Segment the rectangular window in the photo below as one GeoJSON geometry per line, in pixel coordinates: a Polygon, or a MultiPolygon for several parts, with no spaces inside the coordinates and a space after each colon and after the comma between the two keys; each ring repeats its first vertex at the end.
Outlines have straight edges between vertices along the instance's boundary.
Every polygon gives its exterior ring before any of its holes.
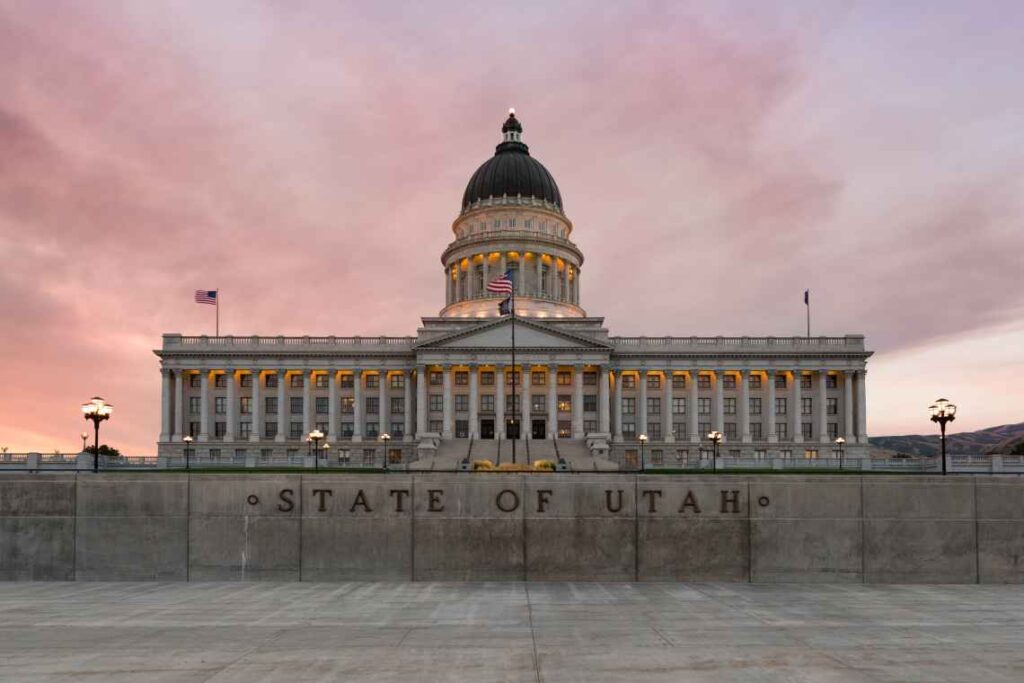
{"type": "Polygon", "coordinates": [[[227,388],[227,374],[216,374],[215,377],[215,388],[227,388]]]}
{"type": "Polygon", "coordinates": [[[513,395],[508,393],[505,398],[505,414],[510,417],[518,416],[520,412],[521,402],[522,396],[519,394],[513,395]]]}
{"type": "Polygon", "coordinates": [[[278,411],[278,402],[277,397],[265,397],[265,413],[268,415],[276,415],[278,411]]]}
{"type": "Polygon", "coordinates": [[[560,421],[557,423],[558,429],[558,438],[572,438],[571,427],[571,421],[560,421]]]}
{"type": "Polygon", "coordinates": [[[661,376],[653,374],[648,374],[646,380],[647,378],[647,389],[661,389],[661,376]]]}
{"type": "Polygon", "coordinates": [[[583,395],[583,411],[587,413],[596,413],[598,408],[597,407],[597,396],[592,394],[588,395],[583,395]]]}
{"type": "Polygon", "coordinates": [[[672,398],[672,413],[675,415],[681,415],[686,413],[686,398],[672,398]]]}
{"type": "Polygon", "coordinates": [[[838,437],[838,423],[831,422],[827,424],[827,428],[828,438],[833,441],[838,437]]]}
{"type": "Polygon", "coordinates": [[[557,374],[557,385],[562,386],[568,386],[572,384],[572,376],[571,372],[565,371],[558,371],[557,374]]]}
{"type": "Polygon", "coordinates": [[[198,397],[189,397],[189,414],[199,414],[201,411],[201,398],[197,396],[198,397]]]}
{"type": "Polygon", "coordinates": [[[531,397],[531,413],[544,413],[546,410],[546,397],[543,395],[533,394],[531,397]]]}
{"type": "Polygon", "coordinates": [[[341,414],[354,414],[354,409],[355,401],[354,397],[349,396],[347,397],[341,397],[340,400],[341,410],[341,414]]]}
{"type": "Polygon", "coordinates": [[[706,439],[711,430],[711,422],[702,422],[698,424],[698,436],[700,440],[706,439]]]}
{"type": "Polygon", "coordinates": [[[775,377],[775,388],[780,389],[786,389],[787,385],[787,377],[783,374],[776,374],[775,377]]]}
{"type": "Polygon", "coordinates": [[[443,432],[442,420],[430,420],[429,423],[429,428],[430,432],[435,434],[443,432]]]}
{"type": "Polygon", "coordinates": [[[363,465],[376,465],[376,448],[363,448],[362,453],[363,465]]]}
{"type": "Polygon", "coordinates": [[[711,415],[711,398],[698,398],[698,415],[707,416],[711,415]]]}
{"type": "Polygon", "coordinates": [[[240,397],[239,401],[240,403],[240,415],[247,415],[251,414],[252,401],[251,397],[240,397]]]}
{"type": "Polygon", "coordinates": [[[838,398],[827,398],[827,415],[838,415],[838,398]]]}
{"type": "Polygon", "coordinates": [[[340,422],[340,436],[344,438],[352,438],[354,431],[354,423],[350,422],[340,422]]]}
{"type": "Polygon", "coordinates": [[[433,412],[443,412],[443,395],[429,395],[429,410],[433,412]]]}
{"type": "Polygon", "coordinates": [[[804,452],[804,458],[810,460],[814,460],[818,458],[818,449],[806,449],[804,452]]]}
{"type": "Polygon", "coordinates": [[[468,386],[469,382],[469,371],[456,371],[454,374],[454,381],[456,386],[468,386]]]}
{"type": "Polygon", "coordinates": [[[805,416],[812,415],[813,411],[813,398],[809,397],[803,397],[801,400],[801,414],[805,416]]]}
{"type": "Polygon", "coordinates": [[[833,389],[837,388],[837,380],[838,376],[833,374],[828,374],[830,375],[826,375],[826,388],[833,389]]]}
{"type": "Polygon", "coordinates": [[[315,409],[317,414],[329,414],[329,397],[315,397],[315,409]]]}
{"type": "Polygon", "coordinates": [[[495,409],[495,397],[492,395],[480,395],[480,408],[481,412],[489,413],[493,413],[495,409]]]}
{"type": "Polygon", "coordinates": [[[543,386],[546,382],[546,373],[542,371],[535,371],[531,373],[531,383],[535,386],[543,386]]]}
{"type": "Polygon", "coordinates": [[[505,380],[506,386],[518,386],[520,383],[520,371],[509,371],[505,373],[505,380]]]}
{"type": "Polygon", "coordinates": [[[686,375],[677,374],[672,376],[672,385],[674,389],[686,389],[686,375]]]}
{"type": "Polygon", "coordinates": [[[300,422],[291,422],[289,434],[290,438],[295,439],[303,437],[303,424],[300,422]]]}
{"type": "Polygon", "coordinates": [[[253,384],[253,379],[254,375],[250,373],[240,375],[240,386],[243,388],[251,388],[253,384]]]}
{"type": "Polygon", "coordinates": [[[264,436],[267,438],[275,438],[277,435],[277,422],[264,422],[264,436]]]}
{"type": "Polygon", "coordinates": [[[776,435],[780,440],[788,438],[788,428],[786,422],[779,422],[775,424],[776,430],[776,435]]]}
{"type": "Polygon", "coordinates": [[[634,415],[636,411],[635,410],[635,403],[636,399],[632,397],[623,397],[622,400],[622,407],[621,405],[623,415],[634,415]]]}
{"type": "Polygon", "coordinates": [[[317,374],[315,377],[315,387],[319,389],[327,389],[329,384],[329,376],[325,374],[317,374]]]}
{"type": "Polygon", "coordinates": [[[698,389],[711,389],[711,376],[702,374],[698,376],[698,389]]]}
{"type": "Polygon", "coordinates": [[[627,439],[631,439],[635,438],[636,434],[636,428],[635,423],[631,422],[622,422],[623,437],[627,439]]]}
{"type": "Polygon", "coordinates": [[[775,398],[775,410],[777,415],[787,415],[787,398],[775,398]]]}
{"type": "Polygon", "coordinates": [[[443,385],[443,372],[439,371],[429,371],[429,385],[439,386],[443,385]]]}
{"type": "Polygon", "coordinates": [[[758,422],[755,422],[750,424],[751,438],[756,441],[760,441],[762,438],[762,423],[758,422]]]}
{"type": "Polygon", "coordinates": [[[454,410],[457,412],[468,412],[469,408],[469,396],[465,394],[458,394],[454,396],[454,410]]]}
{"type": "Polygon", "coordinates": [[[598,422],[595,420],[584,420],[583,426],[584,434],[590,434],[598,432],[598,422]]]}
{"type": "Polygon", "coordinates": [[[736,423],[732,422],[725,422],[724,425],[724,434],[727,440],[735,440],[737,437],[737,427],[736,423]]]}
{"type": "Polygon", "coordinates": [[[723,398],[723,414],[728,415],[736,415],[736,398],[723,398]]]}
{"type": "Polygon", "coordinates": [[[392,397],[390,400],[391,414],[404,414],[405,410],[404,397],[392,397]]]}
{"type": "Polygon", "coordinates": [[[685,423],[673,423],[673,433],[675,438],[680,440],[687,438],[687,431],[685,423]]]}
{"type": "Polygon", "coordinates": [[[215,438],[223,438],[226,433],[226,422],[219,421],[215,423],[215,438]]]}
{"type": "Polygon", "coordinates": [[[558,412],[572,412],[572,399],[571,395],[557,395],[557,408],[558,412]]]}
{"type": "Polygon", "coordinates": [[[290,415],[303,415],[303,397],[290,397],[290,415]]]}
{"type": "Polygon", "coordinates": [[[375,421],[366,422],[366,428],[365,433],[366,437],[371,438],[376,438],[379,434],[379,423],[375,421]]]}
{"type": "Polygon", "coordinates": [[[302,388],[304,385],[304,376],[301,374],[294,374],[290,376],[290,386],[293,388],[302,388]]]}
{"type": "Polygon", "coordinates": [[[632,374],[627,374],[621,376],[622,386],[623,389],[631,390],[636,388],[636,376],[632,374]]]}
{"type": "Polygon", "coordinates": [[[394,438],[399,439],[404,437],[404,422],[397,421],[399,422],[391,422],[391,436],[394,438]]]}
{"type": "Polygon", "coordinates": [[[762,408],[761,398],[749,398],[749,414],[753,416],[758,416],[762,414],[761,412],[762,408]]]}
{"type": "Polygon", "coordinates": [[[268,374],[265,378],[264,383],[266,388],[278,388],[278,375],[274,374],[270,375],[268,374]]]}
{"type": "Polygon", "coordinates": [[[661,399],[657,397],[650,397],[646,399],[647,407],[647,412],[648,416],[659,415],[661,414],[661,399]]]}
{"type": "Polygon", "coordinates": [[[354,388],[354,374],[343,374],[340,379],[340,384],[341,388],[347,388],[349,389],[354,388]]]}
{"type": "Polygon", "coordinates": [[[201,422],[189,422],[189,434],[194,438],[198,436],[200,432],[201,428],[201,422]]]}
{"type": "Polygon", "coordinates": [[[492,371],[484,371],[480,373],[480,381],[481,385],[486,386],[490,386],[494,385],[495,379],[495,373],[492,371]]]}
{"type": "Polygon", "coordinates": [[[598,383],[598,373],[593,371],[585,371],[583,374],[583,384],[586,386],[596,386],[598,383]]]}
{"type": "Polygon", "coordinates": [[[367,415],[379,413],[379,397],[365,397],[365,411],[367,415]]]}
{"type": "Polygon", "coordinates": [[[749,385],[750,389],[762,389],[762,379],[761,375],[757,374],[753,374],[749,376],[749,385]]]}
{"type": "Polygon", "coordinates": [[[390,387],[393,389],[405,389],[405,375],[402,373],[395,373],[390,376],[390,387]]]}
{"type": "Polygon", "coordinates": [[[813,437],[812,428],[812,423],[802,423],[801,427],[802,435],[805,440],[809,440],[813,437]]]}
{"type": "Polygon", "coordinates": [[[455,438],[468,438],[469,426],[468,420],[455,420],[455,438]]]}
{"type": "Polygon", "coordinates": [[[367,389],[376,389],[380,387],[380,374],[366,374],[366,380],[365,385],[367,389]]]}
{"type": "Polygon", "coordinates": [[[736,376],[732,374],[724,374],[723,377],[723,389],[730,390],[736,389],[736,376]]]}
{"type": "Polygon", "coordinates": [[[220,397],[215,397],[215,414],[222,415],[226,414],[226,397],[218,396],[220,397]]]}
{"type": "Polygon", "coordinates": [[[657,422],[653,422],[648,425],[649,434],[648,435],[651,440],[659,441],[662,437],[661,430],[661,424],[657,422]]]}
{"type": "Polygon", "coordinates": [[[329,436],[329,422],[315,422],[315,429],[321,431],[325,436],[329,436]]]}
{"type": "Polygon", "coordinates": [[[190,374],[189,377],[189,384],[190,388],[201,388],[201,375],[197,374],[190,374]]]}
{"type": "Polygon", "coordinates": [[[812,379],[810,375],[801,375],[800,377],[801,389],[812,389],[812,379]]]}

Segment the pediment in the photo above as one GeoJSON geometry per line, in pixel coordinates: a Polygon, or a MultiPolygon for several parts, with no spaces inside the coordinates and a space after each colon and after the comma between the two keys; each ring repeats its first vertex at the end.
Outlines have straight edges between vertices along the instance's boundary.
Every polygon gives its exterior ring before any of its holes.
{"type": "MultiPolygon", "coordinates": [[[[476,326],[416,345],[420,349],[506,349],[512,346],[512,321],[508,318],[500,320],[484,322],[476,326]]],[[[527,349],[588,350],[601,350],[610,349],[609,345],[581,336],[550,328],[543,323],[532,320],[517,318],[515,322],[515,343],[517,348],[527,349]]]]}

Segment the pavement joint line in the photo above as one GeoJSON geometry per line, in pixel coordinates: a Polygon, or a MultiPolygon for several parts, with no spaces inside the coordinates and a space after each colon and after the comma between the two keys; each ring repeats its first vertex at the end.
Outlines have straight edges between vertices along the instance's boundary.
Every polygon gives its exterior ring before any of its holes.
{"type": "Polygon", "coordinates": [[[532,651],[535,674],[537,683],[543,683],[543,679],[540,668],[538,652],[537,653],[536,633],[534,625],[532,609],[532,602],[529,589],[529,583],[524,581],[524,586],[528,615],[532,645],[532,651]]]}

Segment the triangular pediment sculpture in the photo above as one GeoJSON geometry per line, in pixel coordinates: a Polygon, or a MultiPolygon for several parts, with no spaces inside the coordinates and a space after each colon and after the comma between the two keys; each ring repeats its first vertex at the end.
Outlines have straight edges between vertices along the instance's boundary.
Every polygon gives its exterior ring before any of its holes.
{"type": "MultiPolygon", "coordinates": [[[[419,344],[419,349],[487,349],[510,348],[512,344],[512,321],[508,317],[500,320],[484,322],[479,325],[419,344]]],[[[585,337],[550,328],[543,323],[532,319],[517,318],[515,322],[515,339],[517,348],[550,349],[569,349],[602,350],[610,348],[607,344],[585,337]]]]}

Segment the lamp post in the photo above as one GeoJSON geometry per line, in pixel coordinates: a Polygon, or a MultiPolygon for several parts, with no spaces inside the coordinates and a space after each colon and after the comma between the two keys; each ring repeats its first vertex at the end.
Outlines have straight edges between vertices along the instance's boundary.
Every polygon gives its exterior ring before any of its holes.
{"type": "Polygon", "coordinates": [[[929,407],[932,422],[937,422],[940,426],[941,455],[942,459],[942,474],[947,475],[946,454],[946,423],[954,421],[957,407],[944,398],[940,398],[934,404],[929,407]]]}
{"type": "Polygon", "coordinates": [[[384,432],[380,435],[380,439],[384,444],[384,449],[383,468],[385,472],[388,470],[388,448],[391,437],[389,433],[384,432]]]}
{"type": "Polygon", "coordinates": [[[193,437],[189,434],[182,438],[185,445],[184,452],[185,450],[186,471],[190,470],[190,463],[191,445],[193,441],[193,437]]]}
{"type": "Polygon", "coordinates": [[[322,446],[323,456],[325,463],[328,462],[329,455],[330,445],[326,440],[322,446]]]}
{"type": "Polygon", "coordinates": [[[719,449],[719,445],[724,435],[719,431],[715,430],[708,433],[708,439],[712,442],[713,448],[713,472],[717,472],[717,461],[719,449]]]}
{"type": "Polygon", "coordinates": [[[86,445],[88,434],[87,432],[82,432],[80,436],[81,436],[82,442],[82,452],[85,452],[87,446],[86,445]]]}
{"type": "Polygon", "coordinates": [[[85,419],[92,421],[94,426],[95,441],[94,462],[94,472],[98,472],[99,444],[99,428],[100,422],[109,419],[112,412],[113,407],[105,402],[101,397],[93,397],[88,403],[82,404],[82,411],[85,419]]]}
{"type": "Polygon", "coordinates": [[[311,451],[314,457],[315,470],[318,471],[319,453],[320,452],[319,443],[325,436],[323,432],[319,429],[315,429],[309,433],[307,441],[311,442],[311,451]]]}
{"type": "Polygon", "coordinates": [[[837,447],[839,455],[839,469],[842,470],[843,468],[844,455],[845,445],[846,441],[844,437],[840,436],[835,439],[835,443],[837,447]]]}
{"type": "Polygon", "coordinates": [[[645,446],[649,439],[646,434],[641,434],[637,437],[640,443],[641,456],[640,459],[640,467],[641,473],[645,468],[645,446]]]}

